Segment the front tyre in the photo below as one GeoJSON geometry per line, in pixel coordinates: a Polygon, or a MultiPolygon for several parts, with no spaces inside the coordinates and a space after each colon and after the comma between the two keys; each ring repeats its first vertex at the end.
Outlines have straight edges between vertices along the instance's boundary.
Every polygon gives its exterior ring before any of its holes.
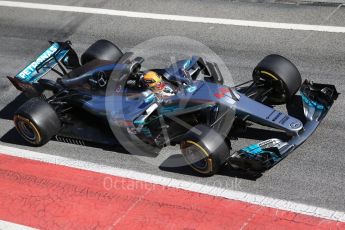
{"type": "Polygon", "coordinates": [[[268,104],[276,105],[277,104],[285,104],[294,96],[301,86],[302,82],[301,75],[296,66],[290,61],[284,57],[276,54],[272,54],[267,56],[261,61],[258,64],[255,68],[253,72],[253,79],[256,85],[264,85],[264,87],[271,90],[266,100],[268,104]]]}
{"type": "Polygon", "coordinates": [[[61,127],[61,123],[55,111],[46,101],[41,98],[36,97],[31,99],[26,102],[15,112],[14,117],[14,123],[17,131],[26,141],[35,146],[40,146],[45,144],[54,136],[58,133],[61,127]]]}
{"type": "Polygon", "coordinates": [[[186,133],[183,140],[180,144],[181,151],[186,161],[191,167],[195,171],[203,175],[209,176],[213,175],[219,171],[226,161],[229,155],[230,150],[228,145],[224,142],[224,138],[214,130],[204,125],[198,125],[186,133]]]}

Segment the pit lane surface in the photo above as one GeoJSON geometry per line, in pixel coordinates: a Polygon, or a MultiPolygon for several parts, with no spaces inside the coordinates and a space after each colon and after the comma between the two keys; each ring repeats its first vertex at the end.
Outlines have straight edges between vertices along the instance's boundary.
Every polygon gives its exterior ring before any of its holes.
{"type": "MultiPolygon", "coordinates": [[[[183,36],[199,41],[208,46],[222,58],[230,70],[235,84],[250,79],[252,69],[266,54],[278,53],[291,59],[300,70],[304,78],[310,78],[316,82],[336,84],[339,92],[344,92],[345,35],[340,33],[329,33],[230,26],[211,24],[188,23],[135,18],[118,17],[14,8],[0,7],[0,65],[0,76],[13,75],[36,55],[48,46],[46,40],[71,40],[77,51],[81,52],[97,39],[104,38],[113,41],[126,50],[148,39],[160,36],[173,35],[183,36]]],[[[344,195],[345,187],[345,161],[343,157],[344,129],[344,101],[341,96],[315,134],[303,145],[279,164],[255,180],[247,175],[240,174],[229,169],[225,169],[218,175],[208,178],[199,177],[187,168],[167,169],[140,161],[136,156],[92,147],[82,147],[53,141],[40,148],[32,148],[25,145],[14,131],[12,122],[9,120],[16,106],[12,102],[19,93],[1,76],[0,81],[1,92],[0,105],[0,128],[1,144],[48,153],[54,156],[60,156],[158,175],[241,191],[340,211],[344,211],[345,203],[344,195]]],[[[345,11],[341,8],[334,12],[335,7],[302,6],[303,11],[297,6],[281,5],[233,3],[219,1],[212,4],[208,2],[190,1],[186,3],[175,1],[167,3],[156,2],[148,7],[141,7],[142,1],[128,1],[120,3],[77,1],[73,5],[115,9],[186,15],[220,17],[225,18],[321,25],[344,26],[345,11]],[[212,10],[206,11],[206,7],[212,10]]],[[[258,141],[249,139],[233,142],[235,149],[258,141]]],[[[173,155],[180,153],[177,147],[169,147],[164,154],[173,155]]],[[[53,1],[57,4],[72,4],[66,1],[53,1]]],[[[231,83],[231,78],[225,80],[231,83]]],[[[258,136],[263,134],[253,132],[258,136]]],[[[158,65],[164,64],[161,60],[158,65]]]]}

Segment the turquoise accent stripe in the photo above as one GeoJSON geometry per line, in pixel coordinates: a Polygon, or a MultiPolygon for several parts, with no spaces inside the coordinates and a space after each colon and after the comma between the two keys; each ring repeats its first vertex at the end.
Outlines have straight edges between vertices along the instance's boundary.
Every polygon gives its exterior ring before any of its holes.
{"type": "Polygon", "coordinates": [[[319,110],[324,110],[325,108],[325,106],[314,101],[310,99],[306,96],[303,94],[301,94],[303,102],[305,102],[308,106],[313,107],[319,110]]]}
{"type": "Polygon", "coordinates": [[[254,155],[259,154],[263,151],[261,147],[257,144],[252,144],[254,145],[251,145],[243,149],[242,150],[249,153],[254,154],[254,155]]]}
{"type": "Polygon", "coordinates": [[[186,61],[183,66],[184,69],[188,69],[189,68],[191,64],[191,60],[190,59],[186,60],[186,61]]]}
{"type": "Polygon", "coordinates": [[[197,87],[198,86],[190,86],[186,88],[187,92],[192,93],[196,91],[197,87]]]}
{"type": "Polygon", "coordinates": [[[146,97],[144,101],[146,102],[144,103],[150,103],[154,101],[156,97],[155,98],[155,94],[153,94],[149,95],[148,97],[146,97]]]}

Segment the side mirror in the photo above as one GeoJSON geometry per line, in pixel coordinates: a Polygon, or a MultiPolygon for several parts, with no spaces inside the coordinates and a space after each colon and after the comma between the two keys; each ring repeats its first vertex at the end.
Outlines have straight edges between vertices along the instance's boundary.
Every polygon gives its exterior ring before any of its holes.
{"type": "Polygon", "coordinates": [[[129,70],[129,74],[134,74],[138,73],[139,69],[140,71],[141,65],[144,61],[144,58],[140,57],[136,57],[133,61],[129,63],[128,70],[129,70]]]}

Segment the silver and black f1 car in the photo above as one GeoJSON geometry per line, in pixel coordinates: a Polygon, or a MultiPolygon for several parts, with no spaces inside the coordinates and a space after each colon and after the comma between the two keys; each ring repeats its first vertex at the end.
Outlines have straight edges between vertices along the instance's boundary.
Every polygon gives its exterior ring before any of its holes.
{"type": "Polygon", "coordinates": [[[8,77],[15,87],[31,98],[17,109],[14,115],[15,126],[20,135],[28,142],[36,146],[43,145],[53,138],[67,140],[74,143],[80,143],[84,141],[105,144],[120,144],[124,146],[137,146],[139,150],[143,144],[159,149],[167,145],[180,145],[181,151],[187,162],[196,171],[205,175],[215,174],[225,163],[239,169],[263,171],[270,168],[298,147],[313,133],[327,113],[339,95],[334,85],[318,84],[306,80],[302,83],[301,76],[295,65],[280,55],[268,55],[254,68],[252,80],[234,87],[223,85],[223,77],[217,65],[200,57],[194,57],[179,61],[166,69],[154,69],[173,90],[174,94],[167,97],[160,97],[146,87],[142,80],[145,71],[141,70],[141,65],[144,59],[140,57],[133,58],[133,53],[122,53],[117,46],[107,40],[99,40],[90,46],[79,58],[69,42],[50,42],[51,46],[33,62],[14,77],[8,77]],[[237,151],[231,149],[231,140],[237,137],[238,130],[245,132],[249,123],[255,123],[284,132],[289,138],[283,139],[276,137],[249,146],[237,151]],[[41,78],[50,71],[54,72],[60,76],[55,80],[41,78]],[[275,105],[286,105],[288,112],[283,112],[275,109],[275,105]],[[125,136],[131,143],[125,143],[120,139],[125,136]],[[116,132],[124,132],[120,136],[116,132]]]}

